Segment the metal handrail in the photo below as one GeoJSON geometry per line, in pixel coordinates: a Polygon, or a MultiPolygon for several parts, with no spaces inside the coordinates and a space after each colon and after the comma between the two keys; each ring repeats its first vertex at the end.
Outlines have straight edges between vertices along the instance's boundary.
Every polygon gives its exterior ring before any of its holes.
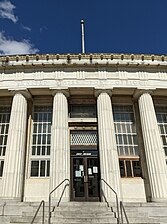
{"type": "Polygon", "coordinates": [[[5,201],[2,208],[2,216],[4,216],[6,203],[5,201]]]}
{"type": "Polygon", "coordinates": [[[118,196],[116,192],[104,179],[100,179],[100,181],[102,181],[111,189],[109,190],[113,190],[112,191],[115,195],[116,204],[117,208],[117,213],[118,215],[117,220],[117,224],[120,224],[120,218],[119,207],[118,196]]]}
{"type": "Polygon", "coordinates": [[[48,224],[50,224],[51,216],[51,197],[52,193],[58,189],[65,181],[68,181],[70,184],[70,180],[68,179],[64,179],[61,183],[56,186],[49,194],[49,211],[48,224]]]}
{"type": "Polygon", "coordinates": [[[124,223],[123,216],[123,211],[126,219],[127,224],[129,224],[129,222],[125,209],[122,201],[120,201],[120,206],[121,216],[121,220],[122,224],[124,223]]]}
{"type": "Polygon", "coordinates": [[[41,207],[42,205],[43,207],[42,220],[42,224],[44,224],[45,208],[45,202],[46,201],[42,200],[39,205],[33,218],[31,222],[31,224],[33,224],[38,213],[41,207]]]}

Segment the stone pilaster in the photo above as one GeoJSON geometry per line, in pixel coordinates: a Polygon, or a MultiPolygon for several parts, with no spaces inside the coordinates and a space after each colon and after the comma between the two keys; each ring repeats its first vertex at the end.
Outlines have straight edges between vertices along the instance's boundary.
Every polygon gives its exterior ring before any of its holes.
{"type": "MultiPolygon", "coordinates": [[[[53,190],[59,183],[65,179],[70,179],[70,151],[69,147],[68,126],[68,104],[66,96],[64,92],[59,91],[55,91],[54,99],[53,104],[53,114],[52,129],[51,160],[51,177],[50,190],[53,190]]],[[[59,199],[62,193],[65,186],[69,182],[65,182],[54,194],[55,199],[59,199]]],[[[67,201],[69,201],[69,187],[66,187],[63,196],[62,200],[67,201]]]]}
{"type": "Polygon", "coordinates": [[[145,149],[146,161],[148,170],[149,180],[150,184],[152,201],[160,201],[167,200],[167,174],[166,169],[165,156],[162,141],[158,127],[155,111],[152,98],[149,92],[144,92],[140,97],[138,103],[139,101],[139,107],[141,123],[143,136],[144,145],[145,149]]]}
{"type": "Polygon", "coordinates": [[[22,200],[23,184],[24,173],[25,155],[26,131],[27,117],[27,101],[24,95],[24,92],[20,92],[16,91],[14,95],[12,104],[10,120],[8,135],[7,145],[6,149],[5,162],[3,176],[2,193],[2,197],[11,199],[22,200]]]}
{"type": "MultiPolygon", "coordinates": [[[[111,100],[110,96],[107,92],[103,91],[101,91],[98,96],[97,101],[98,121],[99,143],[100,164],[101,174],[101,178],[102,178],[117,192],[118,196],[119,198],[121,194],[120,185],[120,176],[119,163],[117,149],[115,135],[113,116],[111,100]]],[[[115,195],[113,193],[106,185],[102,183],[102,192],[103,190],[105,196],[108,201],[112,201],[115,199],[115,195]]]]}

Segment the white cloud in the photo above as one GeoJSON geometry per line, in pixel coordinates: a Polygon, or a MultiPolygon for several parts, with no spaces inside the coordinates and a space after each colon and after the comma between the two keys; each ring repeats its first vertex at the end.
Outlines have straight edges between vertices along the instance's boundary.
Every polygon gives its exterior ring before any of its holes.
{"type": "Polygon", "coordinates": [[[17,41],[10,38],[5,37],[4,32],[0,32],[0,55],[8,55],[25,54],[34,54],[40,51],[36,48],[34,48],[33,44],[31,44],[29,40],[27,40],[17,41]]]}
{"type": "Polygon", "coordinates": [[[15,24],[18,20],[18,17],[14,15],[14,11],[13,11],[16,7],[9,1],[7,0],[3,0],[5,1],[1,1],[0,4],[0,18],[3,18],[8,19],[14,22],[15,24]]]}
{"type": "Polygon", "coordinates": [[[31,32],[31,28],[22,24],[21,23],[21,28],[29,32],[31,32]]]}

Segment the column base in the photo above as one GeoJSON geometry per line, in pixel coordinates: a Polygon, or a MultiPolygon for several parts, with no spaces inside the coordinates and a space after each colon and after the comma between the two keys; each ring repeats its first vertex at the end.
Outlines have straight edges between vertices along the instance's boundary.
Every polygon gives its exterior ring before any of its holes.
{"type": "Polygon", "coordinates": [[[167,198],[151,198],[151,202],[163,203],[167,203],[167,198]]]}
{"type": "Polygon", "coordinates": [[[0,201],[3,202],[10,202],[11,203],[22,202],[22,199],[20,198],[14,198],[10,197],[12,198],[6,197],[0,197],[0,201]]]}
{"type": "Polygon", "coordinates": [[[9,201],[18,202],[22,202],[22,200],[19,196],[19,198],[11,197],[2,197],[4,196],[0,197],[0,200],[3,201],[9,201]]]}

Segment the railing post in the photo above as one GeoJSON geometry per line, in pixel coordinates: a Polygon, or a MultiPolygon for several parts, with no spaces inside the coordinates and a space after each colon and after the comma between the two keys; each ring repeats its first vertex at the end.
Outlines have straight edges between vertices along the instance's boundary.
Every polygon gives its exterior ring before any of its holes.
{"type": "Polygon", "coordinates": [[[120,224],[120,219],[119,206],[118,197],[116,193],[116,202],[117,206],[118,220],[118,224],[120,224]]]}
{"type": "Polygon", "coordinates": [[[45,204],[44,200],[42,200],[39,205],[33,218],[31,222],[31,224],[33,224],[38,213],[41,207],[42,205],[43,207],[42,220],[42,224],[44,224],[45,208],[45,204]]]}
{"type": "Polygon", "coordinates": [[[122,205],[122,201],[120,201],[120,206],[121,218],[121,224],[123,224],[123,216],[122,205]]]}
{"type": "MultiPolygon", "coordinates": [[[[118,215],[117,220],[117,224],[120,224],[120,219],[119,206],[118,196],[116,192],[104,179],[100,179],[100,181],[102,181],[111,189],[109,190],[113,190],[112,191],[115,195],[116,199],[117,213],[118,215]]],[[[108,203],[108,202],[107,201],[107,203],[108,203]]]]}
{"type": "Polygon", "coordinates": [[[120,224],[123,224],[123,212],[127,223],[128,224],[129,224],[129,222],[125,209],[122,201],[120,201],[120,205],[121,215],[121,221],[122,223],[120,224]]]}
{"type": "Polygon", "coordinates": [[[2,208],[2,216],[4,216],[6,203],[5,201],[2,208]]]}
{"type": "Polygon", "coordinates": [[[49,194],[49,214],[48,212],[49,215],[48,220],[48,224],[52,223],[51,222],[51,197],[52,193],[58,189],[65,181],[68,181],[70,184],[70,180],[68,179],[64,179],[61,183],[54,188],[49,194]]]}
{"type": "Polygon", "coordinates": [[[51,214],[51,194],[49,194],[49,212],[48,216],[49,214],[48,220],[48,224],[50,224],[51,214]]]}
{"type": "Polygon", "coordinates": [[[44,222],[45,218],[44,220],[45,214],[45,202],[43,200],[43,213],[42,224],[44,224],[44,222]]]}

